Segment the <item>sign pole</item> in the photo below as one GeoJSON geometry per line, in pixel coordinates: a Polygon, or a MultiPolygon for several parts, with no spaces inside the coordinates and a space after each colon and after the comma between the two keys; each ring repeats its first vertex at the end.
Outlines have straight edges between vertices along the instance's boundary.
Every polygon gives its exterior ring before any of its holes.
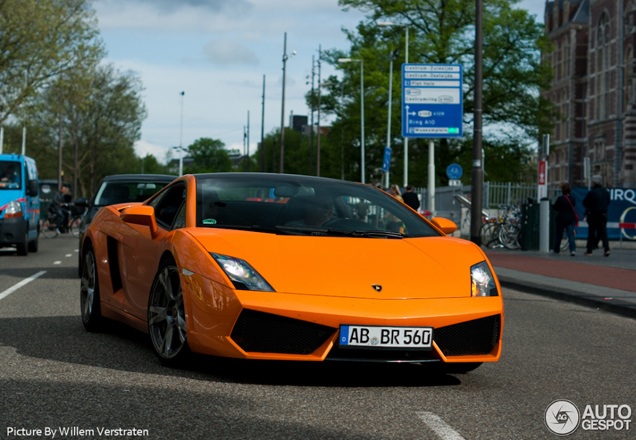
{"type": "Polygon", "coordinates": [[[428,168],[428,181],[427,208],[431,213],[432,217],[435,210],[435,164],[434,143],[434,139],[429,139],[429,151],[428,157],[429,161],[428,168]]]}
{"type": "MultiPolygon", "coordinates": [[[[463,134],[463,66],[458,64],[410,64],[404,63],[402,73],[402,133],[404,138],[428,138],[429,156],[428,172],[427,209],[432,212],[435,210],[435,163],[434,140],[441,138],[461,138],[463,134]]],[[[407,182],[407,175],[405,171],[405,185],[407,182]]],[[[405,141],[405,159],[407,155],[405,141]]]]}

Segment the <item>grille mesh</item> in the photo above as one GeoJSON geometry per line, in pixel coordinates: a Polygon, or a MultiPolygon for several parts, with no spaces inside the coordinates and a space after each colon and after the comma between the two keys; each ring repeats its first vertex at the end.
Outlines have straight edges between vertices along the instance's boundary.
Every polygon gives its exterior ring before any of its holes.
{"type": "Polygon", "coordinates": [[[242,311],[235,325],[231,335],[232,339],[246,352],[276,353],[309,355],[322,345],[336,330],[330,327],[280,316],[246,309],[242,311]]]}
{"type": "Polygon", "coordinates": [[[480,355],[488,354],[492,351],[499,339],[501,324],[501,320],[500,315],[496,315],[488,317],[440,328],[434,329],[434,340],[442,351],[445,356],[480,355]]]}

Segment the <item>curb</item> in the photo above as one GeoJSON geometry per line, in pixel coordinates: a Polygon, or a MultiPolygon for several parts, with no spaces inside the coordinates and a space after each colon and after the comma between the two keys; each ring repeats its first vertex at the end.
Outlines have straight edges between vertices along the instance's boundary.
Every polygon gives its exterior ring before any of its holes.
{"type": "Polygon", "coordinates": [[[636,319],[636,304],[632,304],[625,301],[612,299],[608,300],[599,299],[599,297],[588,295],[583,295],[579,292],[573,290],[548,286],[541,284],[522,282],[510,278],[498,276],[500,286],[524,292],[543,296],[559,300],[575,303],[581,305],[598,309],[636,319]]]}

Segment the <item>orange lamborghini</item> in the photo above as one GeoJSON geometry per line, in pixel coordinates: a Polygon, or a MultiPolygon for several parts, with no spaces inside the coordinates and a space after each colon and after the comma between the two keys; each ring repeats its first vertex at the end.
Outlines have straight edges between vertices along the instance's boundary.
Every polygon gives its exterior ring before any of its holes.
{"type": "Polygon", "coordinates": [[[165,365],[183,361],[190,352],[235,358],[308,361],[346,360],[355,361],[435,363],[456,372],[468,371],[483,363],[500,359],[503,322],[503,303],[497,278],[482,249],[469,241],[447,236],[457,228],[453,222],[439,217],[429,221],[382,190],[363,184],[313,177],[277,174],[232,173],[182,176],[143,203],[131,203],[102,207],[88,228],[82,241],[81,316],[86,330],[95,332],[112,318],[148,333],[157,356],[165,365]]]}

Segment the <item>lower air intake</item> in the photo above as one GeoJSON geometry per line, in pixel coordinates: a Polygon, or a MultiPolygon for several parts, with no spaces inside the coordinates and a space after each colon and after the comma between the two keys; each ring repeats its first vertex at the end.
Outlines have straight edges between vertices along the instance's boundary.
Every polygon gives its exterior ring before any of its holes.
{"type": "Polygon", "coordinates": [[[445,356],[478,355],[485,355],[491,353],[498,341],[501,328],[501,321],[500,314],[488,317],[479,319],[449,326],[434,329],[434,340],[445,356]]]}
{"type": "Polygon", "coordinates": [[[231,337],[244,351],[249,352],[293,354],[307,355],[312,353],[322,345],[336,330],[330,327],[271,314],[249,310],[243,310],[237,321],[232,332],[231,337]]]}

